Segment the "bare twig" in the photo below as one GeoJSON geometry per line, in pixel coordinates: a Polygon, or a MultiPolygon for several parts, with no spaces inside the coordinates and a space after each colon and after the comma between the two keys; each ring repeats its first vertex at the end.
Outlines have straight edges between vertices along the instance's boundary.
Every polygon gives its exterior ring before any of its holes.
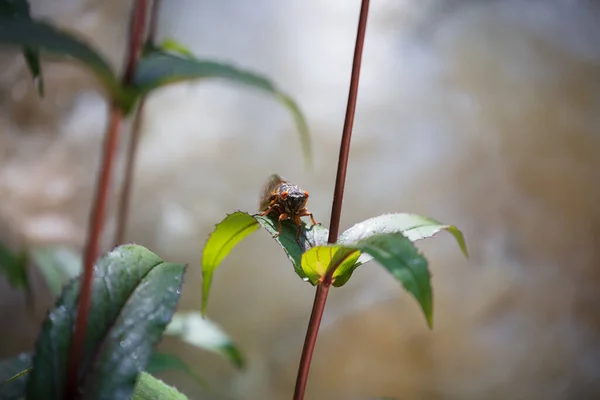
{"type": "MultiPolygon", "coordinates": [[[[339,156],[335,187],[333,200],[328,243],[335,243],[338,237],[346,174],[349,155],[351,136],[356,106],[359,78],[369,5],[369,0],[362,0],[358,26],[353,62],[349,94],[339,156]]],[[[333,270],[327,272],[322,283],[317,286],[315,298],[300,361],[293,400],[300,400],[304,397],[311,361],[321,321],[325,307],[328,293],[332,280],[333,270]]]]}

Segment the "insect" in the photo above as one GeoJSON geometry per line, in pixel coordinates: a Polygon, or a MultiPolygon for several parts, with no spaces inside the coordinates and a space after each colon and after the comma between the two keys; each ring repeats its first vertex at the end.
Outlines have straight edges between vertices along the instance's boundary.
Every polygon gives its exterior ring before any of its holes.
{"type": "Polygon", "coordinates": [[[282,221],[289,219],[293,221],[299,227],[296,239],[298,241],[302,228],[301,216],[309,216],[313,225],[317,224],[314,219],[313,215],[306,208],[306,204],[308,200],[309,194],[298,186],[290,183],[286,181],[276,174],[272,174],[268,179],[262,190],[259,208],[261,212],[260,216],[265,216],[274,213],[278,216],[278,233],[274,236],[277,237],[281,232],[281,227],[282,221]]]}

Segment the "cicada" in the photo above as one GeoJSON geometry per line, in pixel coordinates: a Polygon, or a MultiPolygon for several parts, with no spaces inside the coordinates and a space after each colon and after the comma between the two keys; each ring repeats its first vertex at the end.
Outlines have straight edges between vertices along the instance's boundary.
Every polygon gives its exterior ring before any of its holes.
{"type": "Polygon", "coordinates": [[[299,239],[302,228],[302,223],[300,218],[304,216],[309,216],[313,225],[317,224],[314,219],[313,214],[306,209],[306,205],[309,195],[307,191],[302,190],[299,186],[289,183],[276,174],[272,174],[268,179],[262,190],[259,208],[261,217],[271,214],[278,215],[278,232],[275,237],[281,233],[281,222],[288,219],[293,221],[298,227],[298,232],[295,240],[299,239]]]}

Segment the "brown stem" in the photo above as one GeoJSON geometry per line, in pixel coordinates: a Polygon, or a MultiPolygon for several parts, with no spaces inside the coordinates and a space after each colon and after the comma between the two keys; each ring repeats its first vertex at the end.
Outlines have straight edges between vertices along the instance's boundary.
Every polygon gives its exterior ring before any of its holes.
{"type": "Polygon", "coordinates": [[[152,7],[150,13],[149,32],[147,40],[151,43],[155,44],[157,29],[158,31],[158,19],[161,2],[160,0],[152,0],[152,7]]]}
{"type": "Polygon", "coordinates": [[[316,341],[329,289],[330,285],[324,285],[320,284],[317,287],[310,319],[301,356],[293,400],[302,400],[304,397],[309,370],[316,341]]]}
{"type": "MultiPolygon", "coordinates": [[[[369,5],[369,0],[362,0],[356,39],[350,86],[345,119],[340,148],[332,208],[328,241],[331,244],[336,242],[338,237],[346,174],[350,148],[351,137],[355,113],[362,57],[369,5]]],[[[333,270],[327,272],[322,283],[318,285],[301,356],[294,395],[294,400],[303,400],[312,357],[329,290],[332,280],[333,270]]]]}
{"type": "MultiPolygon", "coordinates": [[[[124,178],[117,210],[117,224],[115,238],[115,246],[124,243],[125,239],[131,202],[131,196],[133,185],[134,168],[136,164],[137,154],[141,133],[142,122],[146,101],[146,96],[143,96],[140,100],[134,119],[130,140],[128,146],[124,174],[124,178]]],[[[158,13],[160,6],[160,0],[153,0],[150,14],[149,31],[147,40],[152,44],[154,44],[157,29],[158,13]]]]}
{"type": "MultiPolygon", "coordinates": [[[[78,388],[79,366],[83,357],[85,337],[91,301],[94,263],[98,255],[100,239],[103,229],[114,163],[116,156],[121,121],[123,117],[122,112],[115,103],[111,102],[110,120],[106,134],[100,173],[97,183],[94,201],[92,205],[88,234],[83,260],[83,271],[75,325],[68,362],[67,379],[65,390],[65,397],[70,400],[79,398],[78,388]]],[[[129,85],[133,78],[137,61],[141,53],[145,32],[147,0],[135,0],[130,29],[130,39],[126,67],[123,79],[123,86],[129,85]]]]}
{"type": "Polygon", "coordinates": [[[111,178],[111,172],[115,157],[117,148],[120,124],[122,117],[121,111],[116,106],[112,107],[109,125],[105,137],[104,154],[99,178],[97,182],[96,197],[91,212],[88,237],[83,260],[84,267],[77,313],[77,318],[69,355],[67,378],[66,399],[74,399],[78,398],[77,388],[78,384],[78,369],[83,356],[85,334],[91,301],[94,262],[97,256],[105,215],[111,178]]]}
{"type": "Polygon", "coordinates": [[[138,146],[141,133],[142,117],[145,106],[145,96],[140,101],[138,108],[135,115],[130,140],[128,146],[124,174],[124,178],[118,205],[117,214],[117,223],[115,239],[115,246],[119,245],[124,243],[125,239],[128,218],[131,202],[131,195],[133,184],[134,167],[136,163],[138,146]]]}
{"type": "Polygon", "coordinates": [[[124,86],[129,86],[133,81],[137,63],[142,53],[144,40],[146,32],[146,24],[148,4],[147,0],[135,0],[130,28],[129,43],[126,66],[123,78],[123,82],[124,86]]]}

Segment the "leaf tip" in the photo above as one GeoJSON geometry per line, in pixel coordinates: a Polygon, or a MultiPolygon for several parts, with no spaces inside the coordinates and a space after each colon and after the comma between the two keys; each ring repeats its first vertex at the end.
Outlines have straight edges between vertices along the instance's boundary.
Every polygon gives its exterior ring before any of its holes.
{"type": "Polygon", "coordinates": [[[469,258],[466,242],[464,235],[457,227],[453,226],[449,226],[448,230],[455,238],[462,252],[467,259],[469,258]]]}
{"type": "Polygon", "coordinates": [[[431,330],[433,330],[433,318],[432,313],[428,313],[427,315],[426,313],[426,319],[428,327],[431,330]]]}

